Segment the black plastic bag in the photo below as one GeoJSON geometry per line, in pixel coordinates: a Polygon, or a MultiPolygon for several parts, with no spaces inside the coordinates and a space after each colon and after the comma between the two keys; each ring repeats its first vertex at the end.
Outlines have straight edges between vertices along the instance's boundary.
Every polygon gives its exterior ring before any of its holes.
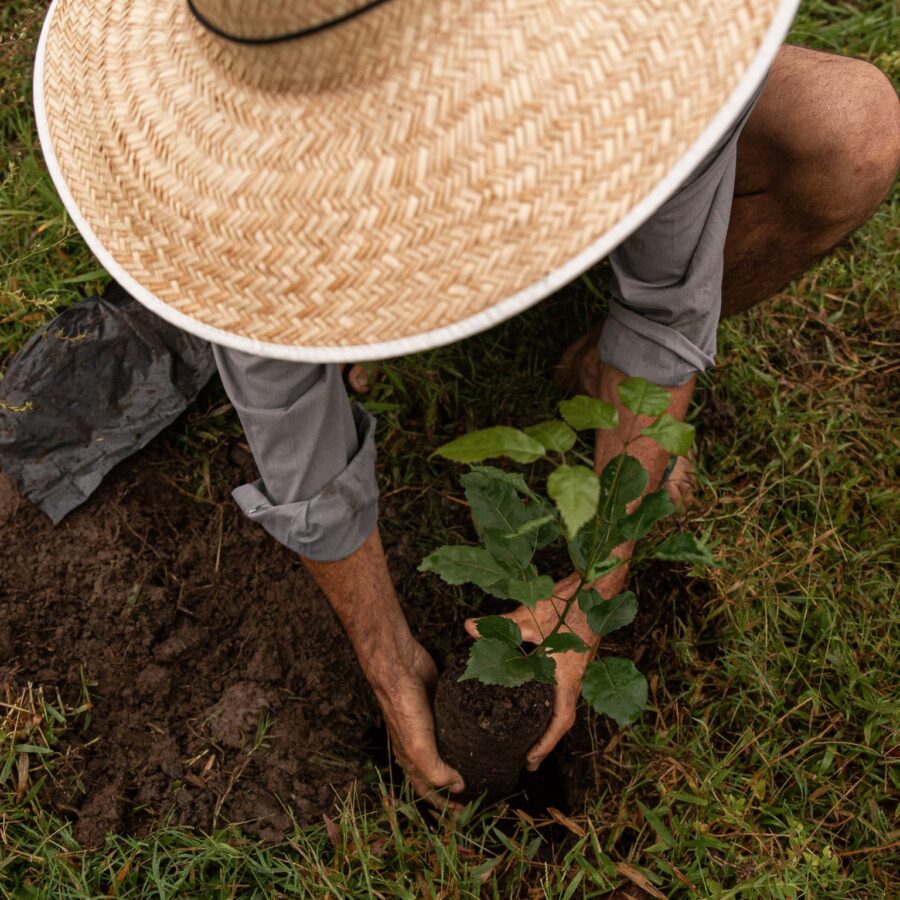
{"type": "Polygon", "coordinates": [[[115,283],[110,285],[101,297],[92,297],[65,311],[33,336],[11,361],[0,384],[0,466],[24,495],[40,507],[55,524],[89,497],[114,465],[143,447],[188,407],[216,369],[210,345],[172,326],[143,307],[115,283]]]}

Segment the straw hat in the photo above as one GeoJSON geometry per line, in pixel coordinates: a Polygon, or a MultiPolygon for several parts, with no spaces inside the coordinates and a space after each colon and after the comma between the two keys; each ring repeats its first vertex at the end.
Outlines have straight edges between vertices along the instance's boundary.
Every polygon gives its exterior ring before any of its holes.
{"type": "Polygon", "coordinates": [[[760,83],[788,28],[798,0],[192,0],[54,0],[43,29],[35,72],[35,99],[41,142],[52,177],[74,221],[103,266],[131,293],[163,318],[205,339],[256,354],[302,361],[366,360],[422,350],[470,335],[525,309],[595,263],[654,212],[718,140],[760,83]]]}

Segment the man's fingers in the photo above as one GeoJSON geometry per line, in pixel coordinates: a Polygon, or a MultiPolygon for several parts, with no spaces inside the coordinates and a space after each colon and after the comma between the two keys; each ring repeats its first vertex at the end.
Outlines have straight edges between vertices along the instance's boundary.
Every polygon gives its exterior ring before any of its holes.
{"type": "Polygon", "coordinates": [[[454,793],[464,790],[465,784],[461,774],[444,761],[438,754],[436,748],[424,746],[414,746],[409,748],[408,758],[400,761],[407,763],[409,771],[419,778],[424,780],[430,788],[441,789],[448,789],[454,793]]]}
{"type": "Polygon", "coordinates": [[[417,796],[430,804],[439,811],[443,811],[448,809],[458,811],[463,808],[463,804],[446,797],[429,788],[426,782],[419,779],[415,779],[410,776],[409,780],[417,796]]]}
{"type": "Polygon", "coordinates": [[[416,794],[438,808],[461,808],[461,804],[438,793],[442,789],[449,789],[452,794],[463,790],[465,786],[462,778],[459,773],[440,759],[425,766],[417,765],[401,758],[397,758],[405,770],[416,794]]]}
{"type": "Polygon", "coordinates": [[[435,788],[447,788],[453,793],[457,793],[465,789],[465,784],[461,774],[439,758],[425,767],[417,766],[419,773],[435,788]]]}
{"type": "Polygon", "coordinates": [[[530,750],[527,756],[527,769],[531,772],[535,771],[560,740],[574,725],[576,718],[576,701],[572,698],[567,696],[557,699],[551,719],[547,729],[543,735],[530,750]]]}

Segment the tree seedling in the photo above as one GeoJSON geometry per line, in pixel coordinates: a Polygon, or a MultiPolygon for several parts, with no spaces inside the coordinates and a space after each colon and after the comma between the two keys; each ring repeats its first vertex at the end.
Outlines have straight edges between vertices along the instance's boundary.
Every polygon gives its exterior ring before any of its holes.
{"type": "MultiPolygon", "coordinates": [[[[624,542],[643,539],[655,524],[676,511],[664,488],[647,494],[648,474],[639,461],[626,452],[638,435],[597,475],[579,433],[618,427],[618,413],[612,403],[579,395],[558,404],[561,417],[522,429],[498,426],[472,432],[438,448],[437,455],[472,466],[461,480],[480,542],[475,546],[442,546],[423,560],[418,570],[435,573],[450,585],[473,584],[492,596],[515,601],[533,609],[539,601],[554,597],[555,580],[537,568],[536,553],[563,539],[579,582],[571,597],[557,597],[558,621],[538,645],[524,646],[520,628],[503,616],[487,616],[476,620],[480,638],[472,644],[466,670],[461,678],[514,687],[533,680],[555,684],[555,654],[566,651],[595,652],[602,637],[633,622],[637,611],[636,595],[629,590],[607,600],[591,586],[623,563],[611,552],[624,542]],[[554,465],[546,479],[545,494],[531,487],[522,474],[480,464],[498,456],[526,466],[547,459],[554,465]],[[563,626],[575,602],[585,614],[595,639],[590,646],[563,626]]],[[[628,658],[602,657],[589,662],[582,682],[581,693],[591,708],[625,726],[635,721],[647,705],[647,681],[628,658]]],[[[694,446],[694,428],[669,415],[670,393],[640,378],[628,378],[617,387],[621,404],[636,415],[653,417],[652,423],[640,431],[674,455],[684,455],[694,446]]],[[[712,565],[711,553],[693,533],[673,533],[650,549],[643,548],[640,556],[712,565]]]]}

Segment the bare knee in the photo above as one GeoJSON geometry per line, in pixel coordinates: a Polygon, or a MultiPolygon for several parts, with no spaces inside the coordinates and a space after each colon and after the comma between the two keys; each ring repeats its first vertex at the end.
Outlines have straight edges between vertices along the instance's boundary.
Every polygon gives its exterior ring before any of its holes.
{"type": "Polygon", "coordinates": [[[900,166],[900,103],[890,81],[876,67],[864,61],[793,47],[784,47],[747,129],[747,145],[766,162],[765,180],[781,202],[809,228],[821,233],[825,242],[838,239],[867,220],[886,196],[900,166]]]}
{"type": "Polygon", "coordinates": [[[861,60],[845,59],[841,61],[843,91],[820,94],[807,133],[797,135],[794,143],[785,149],[796,193],[791,199],[793,205],[823,229],[839,234],[853,230],[868,219],[886,196],[895,178],[900,160],[900,103],[888,78],[874,66],[861,60]]]}

